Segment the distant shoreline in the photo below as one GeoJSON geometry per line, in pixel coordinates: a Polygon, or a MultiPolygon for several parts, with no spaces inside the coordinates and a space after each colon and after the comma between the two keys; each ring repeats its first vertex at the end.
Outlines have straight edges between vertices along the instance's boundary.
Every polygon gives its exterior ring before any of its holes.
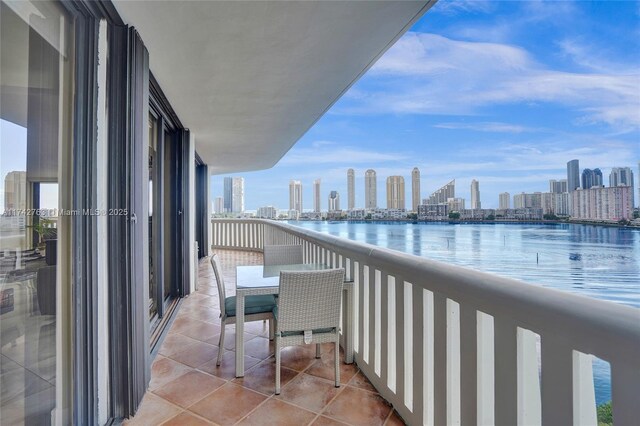
{"type": "MultiPolygon", "coordinates": [[[[640,229],[640,225],[631,224],[627,225],[623,225],[618,223],[577,220],[486,220],[425,220],[403,219],[357,219],[335,220],[323,220],[303,219],[298,222],[307,222],[358,223],[395,223],[438,224],[448,225],[457,224],[524,224],[552,225],[561,224],[576,224],[623,228],[640,229]]],[[[288,221],[286,218],[284,221],[288,221]]]]}

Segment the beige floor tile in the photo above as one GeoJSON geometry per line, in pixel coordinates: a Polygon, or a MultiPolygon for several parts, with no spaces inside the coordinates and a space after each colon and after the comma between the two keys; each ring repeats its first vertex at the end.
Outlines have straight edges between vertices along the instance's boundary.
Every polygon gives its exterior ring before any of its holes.
{"type": "Polygon", "coordinates": [[[237,424],[247,426],[279,425],[277,426],[294,426],[307,425],[314,419],[316,415],[309,411],[299,408],[276,399],[270,399],[237,424]]]}
{"type": "Polygon", "coordinates": [[[264,401],[267,397],[244,387],[232,383],[228,383],[189,408],[189,410],[215,423],[222,425],[231,425],[237,422],[264,401]]]}
{"type": "Polygon", "coordinates": [[[327,407],[322,414],[340,421],[357,426],[368,426],[383,425],[392,409],[385,400],[377,394],[349,386],[347,386],[327,407]]]}
{"type": "Polygon", "coordinates": [[[213,391],[226,383],[226,381],[214,376],[209,375],[199,371],[191,371],[166,384],[160,388],[154,391],[154,393],[166,400],[184,408],[185,408],[195,403],[213,391]]]}
{"type": "Polygon", "coordinates": [[[332,382],[313,376],[304,373],[298,375],[281,389],[281,393],[277,398],[317,413],[321,412],[328,404],[341,390],[341,388],[336,388],[332,382]]]}

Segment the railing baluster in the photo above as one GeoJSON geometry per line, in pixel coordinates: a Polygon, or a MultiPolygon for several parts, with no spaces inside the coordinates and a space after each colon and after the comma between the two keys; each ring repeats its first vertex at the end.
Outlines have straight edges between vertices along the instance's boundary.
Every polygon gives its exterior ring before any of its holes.
{"type": "Polygon", "coordinates": [[[404,281],[400,276],[395,276],[395,326],[396,330],[395,334],[396,343],[395,348],[396,352],[395,359],[396,363],[395,367],[396,373],[395,377],[396,381],[395,392],[397,396],[397,401],[404,405],[405,401],[405,367],[404,363],[405,341],[405,326],[404,322],[405,310],[404,281]]]}
{"type": "Polygon", "coordinates": [[[380,304],[380,357],[379,361],[380,365],[380,377],[384,386],[388,386],[388,370],[389,372],[388,359],[389,331],[389,326],[388,322],[389,316],[389,279],[388,275],[381,271],[380,282],[380,296],[381,294],[380,304]]]}
{"type": "Polygon", "coordinates": [[[362,290],[361,303],[362,311],[362,353],[364,362],[370,364],[372,357],[372,353],[370,343],[370,326],[372,317],[371,315],[370,308],[372,305],[372,297],[370,273],[370,268],[367,264],[363,266],[362,283],[361,288],[362,290]]]}
{"type": "Polygon", "coordinates": [[[388,319],[387,323],[388,327],[387,340],[387,372],[388,376],[387,383],[390,390],[395,393],[397,388],[396,383],[396,366],[397,362],[396,355],[397,354],[396,347],[397,344],[396,335],[396,282],[395,277],[388,275],[388,294],[387,292],[388,301],[387,305],[388,309],[388,319]]]}
{"type": "Polygon", "coordinates": [[[460,325],[459,304],[453,300],[447,299],[447,395],[447,425],[460,425],[460,325]]]}
{"type": "Polygon", "coordinates": [[[374,273],[374,312],[373,339],[372,337],[374,352],[373,350],[374,368],[376,375],[381,376],[381,354],[382,350],[381,341],[381,312],[382,296],[381,272],[377,268],[374,273]]]}
{"type": "Polygon", "coordinates": [[[517,358],[518,384],[518,402],[517,406],[518,416],[518,424],[529,425],[541,425],[541,407],[538,362],[536,339],[536,334],[527,329],[517,328],[517,343],[518,347],[517,358]]]}
{"type": "MultiPolygon", "coordinates": [[[[541,337],[542,393],[542,425],[573,425],[573,398],[572,394],[573,386],[573,368],[572,363],[573,357],[571,348],[567,346],[566,339],[559,336],[543,335],[541,337]]],[[[496,402],[501,402],[497,397],[496,402]]]]}
{"type": "Polygon", "coordinates": [[[574,423],[580,425],[597,425],[597,415],[593,373],[593,356],[576,351],[573,351],[573,409],[574,423]]]}

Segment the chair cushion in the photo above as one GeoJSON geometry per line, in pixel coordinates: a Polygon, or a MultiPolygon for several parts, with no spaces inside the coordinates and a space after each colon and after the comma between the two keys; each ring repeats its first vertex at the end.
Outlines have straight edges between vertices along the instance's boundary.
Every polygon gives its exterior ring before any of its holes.
{"type": "MultiPolygon", "coordinates": [[[[283,337],[297,335],[303,335],[305,331],[286,331],[281,333],[282,338],[283,337]]],[[[320,334],[321,333],[328,333],[332,332],[336,329],[334,328],[324,328],[320,329],[312,330],[312,333],[320,334]]],[[[277,321],[278,311],[278,306],[276,305],[273,309],[273,313],[275,317],[277,321]]]]}
{"type": "MultiPolygon", "coordinates": [[[[245,297],[245,315],[272,312],[276,304],[274,295],[254,295],[245,297]]],[[[236,316],[236,296],[230,296],[225,299],[225,306],[226,316],[229,317],[236,316]]]]}

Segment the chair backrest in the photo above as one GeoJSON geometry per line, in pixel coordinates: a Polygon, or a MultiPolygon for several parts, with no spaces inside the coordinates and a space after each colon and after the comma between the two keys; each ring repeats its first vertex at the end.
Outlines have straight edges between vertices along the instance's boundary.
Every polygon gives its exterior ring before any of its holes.
{"type": "Polygon", "coordinates": [[[303,252],[302,245],[265,245],[263,249],[263,262],[265,266],[278,265],[303,264],[303,252]]]}
{"type": "Polygon", "coordinates": [[[287,332],[292,331],[304,331],[339,327],[342,295],[345,273],[345,269],[330,269],[315,271],[281,271],[280,276],[278,307],[278,330],[287,332]]]}
{"type": "Polygon", "coordinates": [[[224,281],[222,275],[222,271],[219,260],[217,254],[213,254],[210,260],[215,276],[218,289],[221,315],[224,318],[226,315],[225,305],[226,293],[224,281]]]}

